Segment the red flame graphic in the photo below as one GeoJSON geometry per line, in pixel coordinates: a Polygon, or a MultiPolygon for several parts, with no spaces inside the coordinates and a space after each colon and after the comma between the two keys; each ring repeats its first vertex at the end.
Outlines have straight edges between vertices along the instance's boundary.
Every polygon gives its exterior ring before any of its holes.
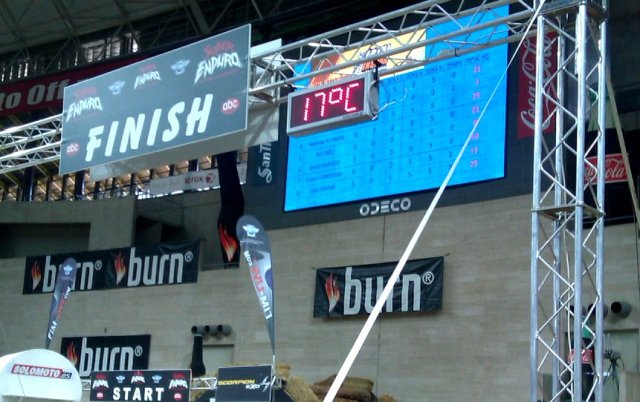
{"type": "Polygon", "coordinates": [[[127,272],[126,263],[125,265],[124,259],[121,253],[117,253],[119,254],[115,257],[114,263],[116,274],[116,285],[119,284],[126,274],[127,272]]]}
{"type": "Polygon", "coordinates": [[[75,345],[72,341],[68,346],[66,352],[66,356],[69,361],[75,366],[77,365],[78,361],[78,355],[76,351],[75,345]]]}
{"type": "Polygon", "coordinates": [[[325,291],[327,295],[329,302],[329,307],[328,312],[331,312],[335,307],[340,298],[340,289],[337,284],[337,280],[333,276],[332,272],[325,282],[325,291]]]}
{"type": "Polygon", "coordinates": [[[238,249],[238,240],[232,235],[228,233],[227,228],[222,224],[218,224],[218,231],[220,239],[221,244],[224,250],[227,262],[231,262],[235,254],[238,249]]]}
{"type": "Polygon", "coordinates": [[[42,278],[42,273],[40,267],[39,261],[35,261],[32,265],[31,269],[32,283],[32,290],[35,290],[42,278]]]}

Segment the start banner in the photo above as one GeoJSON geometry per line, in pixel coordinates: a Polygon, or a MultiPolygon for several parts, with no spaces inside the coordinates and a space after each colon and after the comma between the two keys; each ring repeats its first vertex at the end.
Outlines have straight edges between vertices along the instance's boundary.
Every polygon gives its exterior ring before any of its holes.
{"type": "Polygon", "coordinates": [[[107,371],[93,372],[91,376],[91,382],[90,401],[108,402],[113,401],[139,401],[168,402],[188,402],[190,398],[190,380],[191,376],[189,370],[138,370],[136,371],[107,371]]]}

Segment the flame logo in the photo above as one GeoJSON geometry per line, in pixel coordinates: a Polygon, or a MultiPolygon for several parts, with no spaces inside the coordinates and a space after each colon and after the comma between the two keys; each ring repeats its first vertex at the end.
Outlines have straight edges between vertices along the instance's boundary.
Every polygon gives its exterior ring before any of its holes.
{"type": "Polygon", "coordinates": [[[67,347],[66,354],[67,359],[75,366],[77,366],[78,362],[78,355],[76,351],[75,345],[72,341],[67,347]]]}
{"type": "Polygon", "coordinates": [[[36,288],[39,284],[42,279],[42,273],[40,267],[39,261],[35,261],[32,265],[31,269],[32,283],[32,290],[35,290],[36,288]]]}
{"type": "Polygon", "coordinates": [[[329,307],[328,312],[330,313],[335,307],[340,299],[340,289],[337,283],[337,280],[333,276],[332,272],[325,282],[325,290],[327,297],[329,301],[329,307]]]}
{"type": "Polygon", "coordinates": [[[224,250],[227,262],[231,262],[238,249],[238,242],[234,236],[228,233],[227,228],[222,224],[218,224],[218,230],[221,244],[224,250]]]}
{"type": "Polygon", "coordinates": [[[116,274],[116,285],[118,285],[124,277],[126,275],[127,271],[126,264],[125,265],[124,259],[121,253],[117,253],[119,254],[115,257],[114,263],[116,274]]]}

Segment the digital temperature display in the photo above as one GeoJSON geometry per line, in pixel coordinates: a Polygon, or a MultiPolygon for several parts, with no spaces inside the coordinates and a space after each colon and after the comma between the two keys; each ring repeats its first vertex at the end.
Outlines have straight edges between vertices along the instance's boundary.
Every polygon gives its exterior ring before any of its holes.
{"type": "Polygon", "coordinates": [[[357,77],[339,81],[289,95],[288,102],[288,115],[287,134],[292,135],[299,135],[352,123],[371,119],[377,111],[377,94],[372,84],[372,74],[365,74],[357,77]]]}

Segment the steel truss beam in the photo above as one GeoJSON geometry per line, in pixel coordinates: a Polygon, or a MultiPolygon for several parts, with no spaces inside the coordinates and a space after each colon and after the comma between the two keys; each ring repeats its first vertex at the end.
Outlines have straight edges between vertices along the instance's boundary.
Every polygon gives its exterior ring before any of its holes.
{"type": "Polygon", "coordinates": [[[537,19],[534,164],[531,259],[531,401],[603,401],[603,284],[604,210],[605,112],[606,24],[605,20],[606,0],[599,2],[581,0],[577,1],[547,1],[537,19]],[[543,395],[543,379],[545,374],[551,378],[551,395],[543,395]],[[555,61],[557,68],[552,72],[548,67],[555,61]],[[544,133],[548,125],[553,133],[544,133]]]}

